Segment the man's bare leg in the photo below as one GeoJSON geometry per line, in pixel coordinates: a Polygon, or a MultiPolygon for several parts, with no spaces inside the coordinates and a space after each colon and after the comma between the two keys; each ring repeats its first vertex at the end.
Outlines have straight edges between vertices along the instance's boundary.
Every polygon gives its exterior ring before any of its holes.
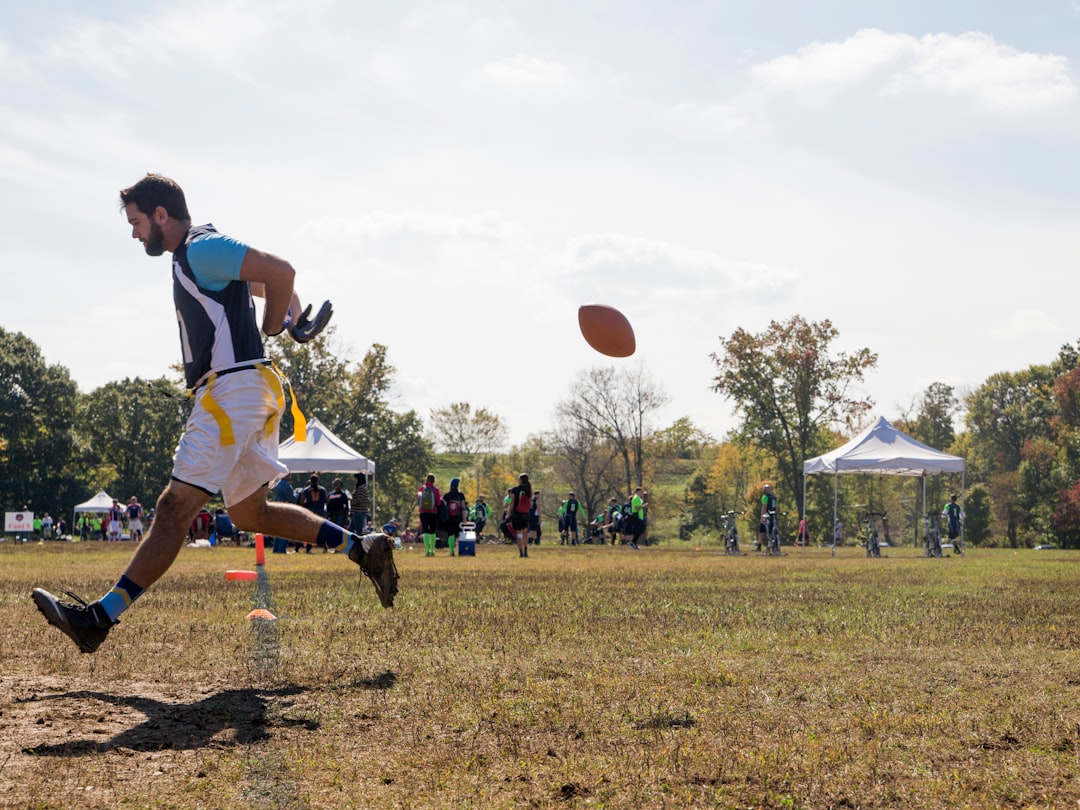
{"type": "Polygon", "coordinates": [[[209,500],[208,495],[203,490],[172,479],[159,497],[156,506],[156,514],[150,529],[138,546],[124,573],[128,577],[144,589],[155,583],[172,565],[184,544],[193,521],[200,508],[209,500]]]}

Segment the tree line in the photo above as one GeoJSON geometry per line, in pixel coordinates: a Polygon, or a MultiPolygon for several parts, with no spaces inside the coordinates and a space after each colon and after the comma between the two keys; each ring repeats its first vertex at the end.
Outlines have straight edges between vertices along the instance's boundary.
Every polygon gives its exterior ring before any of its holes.
{"type": "MultiPolygon", "coordinates": [[[[725,442],[712,449],[687,489],[688,529],[719,529],[724,512],[748,513],[754,523],[763,481],[772,480],[786,496],[791,531],[801,515],[807,515],[817,538],[831,535],[833,480],[812,482],[804,504],[803,461],[836,448],[863,427],[875,402],[860,390],[868,372],[876,367],[878,356],[866,347],[852,352],[834,351],[838,332],[828,319],[815,324],[797,315],[754,334],[740,328],[721,342],[722,350],[712,356],[718,370],[712,387],[734,405],[739,424],[725,442]]],[[[1020,547],[1051,543],[1080,548],[1080,341],[1060,348],[1057,357],[1017,372],[998,372],[962,397],[948,384],[935,381],[890,419],[893,425],[926,445],[966,459],[965,533],[967,541],[1020,547]]],[[[920,495],[911,482],[888,476],[840,476],[840,499],[850,538],[861,513],[891,513],[902,541],[918,541],[923,516],[917,512],[920,495]]],[[[934,476],[927,479],[927,504],[939,513],[950,492],[960,492],[961,481],[934,476]]]]}
{"type": "MultiPolygon", "coordinates": [[[[416,411],[395,409],[391,403],[397,373],[383,344],[373,344],[358,362],[334,345],[334,327],[304,347],[279,338],[267,340],[267,351],[291,384],[305,414],[316,416],[339,437],[377,462],[375,521],[413,516],[416,488],[439,452],[455,454],[463,486],[471,497],[482,491],[495,511],[519,471],[528,470],[535,484],[556,495],[573,489],[587,514],[601,513],[611,497],[622,500],[639,484],[650,490],[651,514],[678,523],[682,537],[722,532],[723,516],[732,510],[754,525],[763,483],[774,482],[787,516],[787,534],[804,513],[818,538],[831,531],[833,483],[810,481],[804,503],[803,461],[839,446],[863,427],[875,404],[862,388],[878,357],[868,348],[837,352],[838,330],[827,320],[814,323],[796,314],[755,334],[741,328],[719,341],[712,388],[733,407],[738,426],[719,442],[684,416],[664,428],[654,422],[669,397],[641,367],[583,369],[553,413],[551,427],[508,449],[506,424],[497,414],[461,401],[431,411],[426,421],[416,411]]],[[[1056,358],[1020,371],[996,373],[962,397],[948,384],[934,382],[889,420],[916,440],[966,459],[967,542],[1027,546],[1050,542],[1080,548],[1080,344],[1062,346],[1056,358]]],[[[174,449],[190,407],[177,370],[153,380],[124,379],[81,394],[66,368],[48,363],[29,337],[0,328],[0,497],[7,511],[23,507],[59,513],[104,488],[117,497],[154,497],[168,479],[174,449]]],[[[840,495],[850,525],[859,510],[888,512],[907,540],[918,539],[917,497],[910,482],[875,476],[843,476],[840,495]]],[[[928,480],[929,503],[940,506],[960,483],[935,476],[928,480]]],[[[286,408],[280,436],[292,435],[292,415],[286,408]]]]}
{"type": "MultiPolygon", "coordinates": [[[[458,456],[464,486],[472,497],[485,491],[494,510],[520,471],[528,470],[534,482],[554,490],[577,488],[582,504],[589,510],[600,508],[614,495],[625,496],[647,476],[645,442],[652,432],[651,416],[667,399],[642,370],[618,373],[613,369],[596,369],[581,375],[582,398],[560,404],[556,429],[532,436],[519,447],[505,448],[509,429],[500,416],[460,401],[431,412],[427,425],[416,411],[395,409],[391,402],[397,373],[383,344],[373,344],[357,363],[336,345],[333,326],[303,347],[283,338],[267,338],[266,351],[288,382],[305,416],[315,416],[341,439],[375,461],[374,518],[378,524],[395,517],[406,522],[414,516],[416,487],[433,465],[436,448],[458,456]]],[[[181,386],[179,368],[157,379],[127,378],[82,394],[65,367],[47,363],[37,345],[24,335],[0,329],[0,498],[6,511],[28,507],[38,513],[64,514],[102,488],[123,501],[134,494],[141,500],[157,497],[171,473],[173,453],[192,403],[181,386]]],[[[279,438],[291,437],[294,428],[291,408],[284,409],[279,438]]]]}

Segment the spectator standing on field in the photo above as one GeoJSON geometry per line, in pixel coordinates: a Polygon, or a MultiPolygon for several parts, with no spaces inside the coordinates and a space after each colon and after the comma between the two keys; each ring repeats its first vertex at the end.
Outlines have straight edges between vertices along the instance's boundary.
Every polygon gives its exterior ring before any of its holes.
{"type": "Polygon", "coordinates": [[[629,531],[630,539],[629,546],[636,551],[639,547],[639,542],[646,529],[645,516],[645,510],[648,504],[644,499],[644,492],[642,487],[637,487],[630,501],[629,531]]]}
{"type": "Polygon", "coordinates": [[[580,505],[576,498],[575,493],[570,492],[565,502],[564,520],[565,526],[565,531],[569,538],[571,545],[579,545],[578,524],[578,514],[580,505]]]}
{"type": "Polygon", "coordinates": [[[428,474],[423,485],[417,490],[417,502],[423,540],[427,557],[435,557],[435,551],[438,527],[439,511],[442,501],[442,496],[435,484],[436,477],[432,474],[428,474]]]}
{"type": "Polygon", "coordinates": [[[761,511],[759,525],[759,534],[758,547],[766,549],[768,554],[768,548],[766,544],[766,538],[776,521],[777,499],[770,484],[763,485],[763,493],[761,501],[761,511]]]}
{"type": "Polygon", "coordinates": [[[354,488],[350,503],[350,518],[349,531],[354,534],[363,535],[370,519],[370,497],[365,473],[355,473],[354,478],[354,488]]]}
{"type": "Polygon", "coordinates": [[[528,558],[528,529],[529,515],[532,499],[532,488],[527,474],[523,473],[518,476],[518,485],[509,489],[508,521],[519,550],[519,557],[528,558]]]}
{"type": "Polygon", "coordinates": [[[299,504],[310,511],[318,517],[326,517],[327,507],[327,493],[324,487],[319,484],[319,479],[317,474],[312,474],[309,479],[308,483],[300,493],[299,504]]]}
{"type": "Polygon", "coordinates": [[[946,519],[947,523],[948,535],[950,542],[953,542],[960,536],[963,517],[963,512],[961,507],[958,502],[958,494],[951,494],[949,503],[943,509],[942,514],[946,519]]]}
{"type": "Polygon", "coordinates": [[[447,532],[447,540],[451,556],[455,556],[456,546],[456,540],[460,531],[461,524],[468,509],[466,496],[459,490],[460,478],[453,478],[450,482],[450,490],[441,497],[446,508],[446,521],[443,529],[447,532]]]}
{"type": "MultiPolygon", "coordinates": [[[[307,485],[303,488],[297,502],[317,517],[325,519],[327,494],[325,489],[319,483],[318,474],[312,474],[307,485]]],[[[311,553],[312,544],[305,543],[305,553],[311,553]]],[[[322,548],[327,548],[322,541],[318,541],[322,548]]]]}
{"type": "Polygon", "coordinates": [[[123,528],[123,522],[125,515],[125,511],[119,504],[118,499],[113,499],[112,504],[107,513],[108,541],[120,541],[123,528]]]}
{"type": "Polygon", "coordinates": [[[49,540],[53,539],[53,532],[54,522],[49,513],[45,512],[41,520],[42,539],[49,540]]]}
{"type": "Polygon", "coordinates": [[[134,542],[141,541],[143,534],[143,525],[142,520],[143,508],[135,496],[131,496],[125,510],[127,518],[130,539],[134,542]]]}
{"type": "Polygon", "coordinates": [[[332,488],[327,497],[327,518],[337,525],[344,527],[348,526],[350,508],[349,495],[343,491],[341,479],[333,479],[332,488]]]}
{"type": "Polygon", "coordinates": [[[542,504],[542,491],[536,490],[531,499],[528,520],[528,543],[536,546],[540,545],[542,532],[542,520],[541,516],[542,504]]]}
{"type": "Polygon", "coordinates": [[[796,541],[797,546],[805,547],[809,541],[807,522],[805,515],[804,515],[799,522],[796,541]]]}

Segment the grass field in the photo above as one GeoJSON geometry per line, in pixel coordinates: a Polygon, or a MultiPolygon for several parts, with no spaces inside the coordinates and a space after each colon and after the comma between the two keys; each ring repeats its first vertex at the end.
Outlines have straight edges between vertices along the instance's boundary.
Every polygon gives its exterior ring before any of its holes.
{"type": "Polygon", "coordinates": [[[398,552],[402,593],[393,612],[380,609],[371,587],[342,555],[267,555],[268,598],[278,622],[246,620],[259,592],[254,582],[225,582],[227,568],[254,568],[251,549],[184,550],[174,569],[129,612],[96,655],[84,655],[36,613],[27,595],[34,585],[97,596],[116,579],[131,549],[90,544],[11,547],[0,545],[0,806],[7,808],[375,808],[662,807],[817,808],[1078,807],[1080,798],[1080,555],[1066,552],[972,551],[967,558],[921,559],[913,549],[888,549],[883,559],[867,560],[859,549],[726,558],[715,549],[541,546],[523,561],[511,547],[482,545],[475,558],[424,558],[421,552],[398,552]]]}

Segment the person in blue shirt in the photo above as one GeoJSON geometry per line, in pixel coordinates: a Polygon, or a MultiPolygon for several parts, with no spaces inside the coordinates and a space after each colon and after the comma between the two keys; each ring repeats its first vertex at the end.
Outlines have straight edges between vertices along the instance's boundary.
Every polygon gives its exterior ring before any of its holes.
{"type": "MultiPolygon", "coordinates": [[[[119,194],[131,234],[151,257],[172,253],[173,308],[177,317],[185,382],[194,404],[175,452],[171,477],[156,504],[156,517],[117,583],[98,600],[65,602],[40,587],[32,590],[33,601],[46,620],[70,637],[84,654],[96,651],[124,611],[171,567],[182,547],[193,518],[212,496],[220,492],[234,524],[240,529],[333,547],[348,539],[353,541],[349,557],[372,582],[383,607],[391,607],[398,587],[390,540],[382,533],[356,538],[330,521],[296,505],[268,501],[268,486],[289,472],[278,459],[279,427],[285,401],[283,382],[266,355],[260,333],[270,336],[284,333],[301,345],[318,337],[331,318],[332,308],[328,300],[313,317],[294,290],[295,270],[287,261],[220,233],[212,224],[193,226],[183,190],[173,179],[150,173],[119,194]],[[264,299],[261,322],[257,319],[253,296],[264,299]]],[[[298,435],[304,425],[303,416],[293,401],[293,413],[298,435]]]]}

